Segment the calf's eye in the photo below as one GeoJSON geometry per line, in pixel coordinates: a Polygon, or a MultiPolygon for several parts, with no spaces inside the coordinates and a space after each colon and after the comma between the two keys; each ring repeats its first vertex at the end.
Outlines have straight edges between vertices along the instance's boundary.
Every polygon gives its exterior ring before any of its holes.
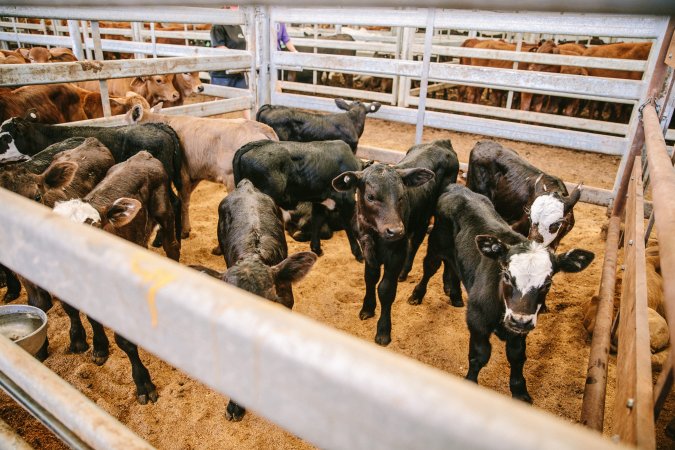
{"type": "Polygon", "coordinates": [[[561,226],[561,222],[555,222],[549,226],[549,232],[552,233],[556,233],[560,227],[561,226]]]}
{"type": "Polygon", "coordinates": [[[366,200],[369,202],[374,202],[375,198],[372,194],[367,194],[366,196],[366,200]]]}

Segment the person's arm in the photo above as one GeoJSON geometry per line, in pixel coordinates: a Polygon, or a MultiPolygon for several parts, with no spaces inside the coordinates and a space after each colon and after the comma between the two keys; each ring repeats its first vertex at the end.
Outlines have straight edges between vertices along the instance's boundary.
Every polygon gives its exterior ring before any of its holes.
{"type": "Polygon", "coordinates": [[[288,34],[286,27],[284,23],[281,23],[280,26],[279,35],[280,33],[279,39],[282,43],[283,42],[287,49],[292,52],[297,52],[297,50],[294,45],[290,40],[290,36],[288,34]]]}
{"type": "Polygon", "coordinates": [[[297,50],[292,42],[290,40],[285,43],[287,49],[292,52],[297,52],[297,50]]]}

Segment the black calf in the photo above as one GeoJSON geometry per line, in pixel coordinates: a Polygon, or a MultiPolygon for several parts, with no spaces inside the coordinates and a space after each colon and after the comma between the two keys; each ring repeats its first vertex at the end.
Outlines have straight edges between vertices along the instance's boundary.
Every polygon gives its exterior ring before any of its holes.
{"type": "Polygon", "coordinates": [[[347,145],[341,141],[313,142],[306,143],[290,142],[277,142],[267,140],[250,143],[237,150],[233,159],[233,170],[236,184],[245,178],[250,180],[256,188],[268,195],[282,208],[289,210],[293,209],[301,202],[313,202],[312,211],[311,250],[318,255],[322,254],[320,242],[320,230],[325,221],[326,207],[336,208],[339,213],[351,247],[351,251],[358,260],[362,260],[362,254],[355,236],[352,221],[354,209],[354,192],[349,189],[345,192],[335,192],[331,187],[331,180],[342,172],[360,170],[363,165],[352,153],[347,145]]]}
{"type": "Polygon", "coordinates": [[[454,302],[461,302],[460,280],[468,292],[467,321],[470,334],[469,369],[466,378],[477,383],[479,371],[489,362],[491,351],[490,337],[494,331],[501,340],[506,340],[506,353],[511,367],[510,388],[514,398],[532,402],[522,370],[526,359],[526,336],[536,325],[538,315],[552,282],[552,277],[559,272],[578,272],[586,268],[593,260],[594,254],[585,250],[574,249],[557,255],[542,244],[531,241],[516,232],[501,218],[487,198],[459,185],[450,185],[439,198],[436,210],[434,227],[429,239],[428,252],[424,260],[424,274],[408,302],[412,304],[420,304],[425,294],[428,282],[444,261],[445,265],[444,284],[454,302]]]}
{"type": "Polygon", "coordinates": [[[375,164],[359,172],[345,172],[333,180],[335,190],[347,192],[357,188],[356,216],[359,238],[366,262],[365,271],[366,292],[359,317],[363,320],[374,316],[376,303],[375,288],[381,273],[380,267],[384,265],[384,273],[377,287],[382,311],[378,321],[375,342],[381,345],[388,345],[391,340],[391,307],[395,299],[398,279],[404,280],[411,269],[414,257],[424,237],[439,194],[445,186],[456,181],[459,165],[450,141],[444,140],[416,146],[410,149],[402,161],[394,166],[375,164]]]}
{"type": "MultiPolygon", "coordinates": [[[[224,274],[199,266],[192,267],[256,295],[281,304],[291,309],[294,303],[292,284],[302,279],[309,271],[318,258],[312,252],[301,252],[288,256],[287,246],[280,211],[271,198],[256,189],[250,181],[246,179],[237,184],[237,189],[222,200],[219,206],[218,239],[220,247],[228,268],[224,274]]],[[[245,411],[243,407],[231,400],[227,405],[226,416],[229,420],[238,421],[243,418],[245,411]]]]}
{"type": "Polygon", "coordinates": [[[382,104],[376,102],[368,104],[355,101],[350,104],[342,99],[335,99],[336,106],[346,113],[324,114],[310,113],[293,108],[266,104],[260,108],[255,119],[272,127],[281,141],[294,141],[303,142],[341,140],[347,143],[355,154],[359,139],[364,130],[366,115],[378,111],[382,104]]]}

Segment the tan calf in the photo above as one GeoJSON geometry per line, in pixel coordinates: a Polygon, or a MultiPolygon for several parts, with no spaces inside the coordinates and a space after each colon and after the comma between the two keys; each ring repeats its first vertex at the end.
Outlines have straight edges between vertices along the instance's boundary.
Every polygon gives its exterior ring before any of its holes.
{"type": "Polygon", "coordinates": [[[173,85],[181,97],[177,101],[169,102],[164,102],[163,107],[178,106],[182,105],[185,99],[199,93],[204,92],[204,87],[199,77],[199,72],[188,72],[182,73],[175,74],[173,81],[173,85]]]}
{"type": "Polygon", "coordinates": [[[179,193],[182,203],[182,219],[183,237],[188,237],[191,229],[189,218],[189,207],[191,193],[201,180],[206,180],[225,184],[229,193],[235,189],[232,165],[233,154],[242,146],[252,141],[268,139],[278,141],[278,137],[271,127],[255,121],[243,119],[217,119],[158,114],[162,106],[146,110],[139,106],[134,106],[127,114],[127,123],[163,122],[172,127],[178,135],[184,150],[184,157],[181,173],[183,188],[179,193]]]}
{"type": "MultiPolygon", "coordinates": [[[[180,95],[173,85],[174,74],[167,74],[165,75],[155,75],[144,77],[139,77],[115,79],[108,80],[108,88],[110,96],[119,97],[125,97],[127,92],[131,91],[143,96],[150,105],[155,105],[161,102],[170,101],[177,101],[180,97],[180,95]]],[[[100,91],[99,81],[87,81],[76,83],[81,88],[96,92],[100,91]]]]}

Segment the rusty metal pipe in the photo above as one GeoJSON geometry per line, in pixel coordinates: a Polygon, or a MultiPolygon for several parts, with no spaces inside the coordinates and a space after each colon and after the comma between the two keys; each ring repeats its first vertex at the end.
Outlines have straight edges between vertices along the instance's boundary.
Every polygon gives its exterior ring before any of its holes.
{"type": "Polygon", "coordinates": [[[614,300],[614,294],[616,282],[616,271],[621,222],[620,216],[612,216],[609,221],[605,251],[605,256],[599,293],[599,297],[590,353],[580,421],[584,425],[602,433],[604,420],[607,377],[607,367],[610,347],[614,300]]]}
{"type": "Polygon", "coordinates": [[[664,302],[670,334],[670,343],[675,342],[675,236],[673,232],[675,228],[675,203],[673,199],[675,195],[675,174],[666,146],[658,115],[652,103],[643,108],[643,123],[645,135],[646,152],[652,180],[652,192],[656,230],[659,242],[659,252],[664,290],[664,302]]]}

